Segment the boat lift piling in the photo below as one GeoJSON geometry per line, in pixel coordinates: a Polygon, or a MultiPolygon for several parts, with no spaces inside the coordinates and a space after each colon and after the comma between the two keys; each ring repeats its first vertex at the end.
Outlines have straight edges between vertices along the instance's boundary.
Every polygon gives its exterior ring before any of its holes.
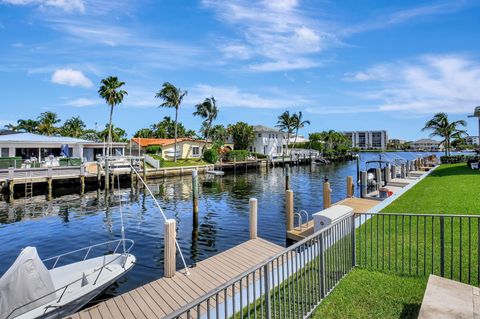
{"type": "Polygon", "coordinates": [[[289,190],[290,188],[290,181],[289,168],[289,164],[286,164],[284,168],[285,172],[285,190],[289,190]]]}
{"type": "Polygon", "coordinates": [[[176,223],[175,219],[167,219],[164,224],[165,229],[164,242],[164,276],[167,278],[171,278],[175,275],[176,269],[176,223]]]}
{"type": "Polygon", "coordinates": [[[198,177],[198,171],[197,170],[193,170],[192,173],[192,204],[193,208],[194,220],[198,220],[198,177]]]}
{"type": "Polygon", "coordinates": [[[292,190],[286,190],[285,194],[286,198],[285,200],[286,220],[286,227],[287,231],[289,231],[293,230],[294,222],[294,206],[293,197],[294,195],[292,190]]]}
{"type": "Polygon", "coordinates": [[[328,178],[325,178],[325,180],[323,184],[323,209],[325,209],[331,207],[331,194],[332,190],[330,187],[330,183],[328,182],[328,178]]]}
{"type": "Polygon", "coordinates": [[[353,177],[351,176],[347,176],[346,188],[347,192],[347,197],[352,198],[354,194],[354,190],[353,177]]]}
{"type": "Polygon", "coordinates": [[[258,209],[257,203],[257,199],[255,198],[250,198],[249,201],[249,214],[250,234],[250,239],[256,239],[257,237],[257,207],[258,209]]]}
{"type": "Polygon", "coordinates": [[[360,182],[361,188],[361,198],[365,198],[367,194],[367,186],[368,188],[367,179],[367,173],[366,171],[362,171],[360,172],[361,180],[360,178],[361,184],[360,182]]]}

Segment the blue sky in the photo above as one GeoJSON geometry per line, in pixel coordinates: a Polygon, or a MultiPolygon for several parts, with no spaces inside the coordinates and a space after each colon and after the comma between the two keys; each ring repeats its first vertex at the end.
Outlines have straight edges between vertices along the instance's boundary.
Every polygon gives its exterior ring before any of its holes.
{"type": "MultiPolygon", "coordinates": [[[[156,108],[159,102],[153,98],[163,82],[168,81],[190,92],[181,107],[180,119],[188,128],[199,129],[201,120],[192,116],[194,105],[213,94],[220,108],[218,123],[226,124],[242,120],[252,124],[275,125],[277,116],[285,110],[302,111],[311,124],[302,133],[325,130],[387,129],[391,138],[415,139],[429,135],[419,130],[434,112],[445,111],[454,119],[464,119],[480,101],[480,0],[437,1],[279,0],[274,1],[226,0],[202,0],[198,1],[158,0],[115,1],[101,0],[0,0],[0,84],[2,95],[0,106],[0,125],[14,122],[19,118],[32,118],[46,110],[57,112],[62,119],[80,115],[90,127],[103,127],[108,119],[108,107],[98,97],[97,91],[100,79],[113,74],[125,82],[129,95],[114,112],[114,122],[132,134],[141,127],[146,127],[168,115],[173,115],[173,110],[156,108]]],[[[477,135],[477,122],[469,118],[468,132],[477,135]]]]}

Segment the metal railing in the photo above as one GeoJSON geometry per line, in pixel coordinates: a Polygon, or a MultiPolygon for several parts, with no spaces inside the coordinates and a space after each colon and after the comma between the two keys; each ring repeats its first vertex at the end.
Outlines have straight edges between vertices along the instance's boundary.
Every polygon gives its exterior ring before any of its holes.
{"type": "Polygon", "coordinates": [[[357,266],[364,268],[409,275],[422,276],[433,274],[443,277],[478,286],[480,282],[480,215],[447,215],[378,213],[376,214],[361,214],[356,219],[357,228],[356,232],[357,248],[356,246],[357,266]]]}
{"type": "Polygon", "coordinates": [[[293,245],[273,257],[231,280],[181,308],[165,318],[308,318],[317,306],[333,289],[339,282],[355,266],[355,241],[354,218],[353,214],[349,214],[328,227],[293,245]]]}

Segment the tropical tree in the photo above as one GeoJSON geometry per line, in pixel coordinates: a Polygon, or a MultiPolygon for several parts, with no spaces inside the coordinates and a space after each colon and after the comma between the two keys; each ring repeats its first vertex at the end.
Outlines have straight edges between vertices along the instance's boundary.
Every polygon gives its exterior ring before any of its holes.
{"type": "Polygon", "coordinates": [[[216,105],[216,101],[213,96],[210,98],[206,98],[203,102],[196,105],[196,111],[192,114],[195,116],[199,116],[204,119],[201,130],[205,138],[205,144],[202,153],[205,151],[209,138],[210,130],[212,126],[212,122],[217,118],[218,113],[218,109],[216,105]]]}
{"type": "Polygon", "coordinates": [[[175,127],[177,132],[177,137],[192,137],[196,136],[195,130],[186,129],[184,125],[180,122],[176,123],[168,116],[164,116],[163,120],[150,126],[150,128],[153,132],[153,137],[158,138],[175,138],[175,127]]]}
{"type": "Polygon", "coordinates": [[[232,125],[228,125],[227,130],[228,134],[232,137],[234,144],[234,148],[237,150],[246,150],[253,142],[255,138],[255,133],[253,127],[244,122],[238,122],[232,125]]]}
{"type": "Polygon", "coordinates": [[[93,129],[85,129],[80,137],[83,139],[93,141],[97,141],[97,142],[101,141],[101,138],[99,136],[99,132],[93,129]]]}
{"type": "Polygon", "coordinates": [[[222,145],[226,143],[228,139],[229,135],[227,130],[223,125],[217,124],[219,125],[215,125],[210,128],[210,138],[214,144],[222,145]]]}
{"type": "Polygon", "coordinates": [[[110,138],[112,143],[113,142],[126,142],[127,140],[127,134],[125,130],[121,128],[117,127],[113,126],[115,125],[105,124],[105,129],[99,132],[98,133],[99,138],[102,139],[110,138]]]}
{"type": "Polygon", "coordinates": [[[9,130],[16,131],[21,131],[30,133],[34,133],[37,132],[39,123],[38,121],[30,119],[25,120],[21,119],[17,120],[17,125],[12,124],[8,124],[4,127],[9,130]]]}
{"type": "Polygon", "coordinates": [[[40,114],[38,118],[38,124],[37,129],[40,134],[51,136],[58,132],[58,128],[54,125],[61,121],[56,113],[49,111],[40,114]]]}
{"type": "Polygon", "coordinates": [[[143,128],[139,130],[134,134],[135,139],[136,138],[154,138],[154,131],[150,128],[143,128]]]}
{"type": "Polygon", "coordinates": [[[101,85],[98,91],[99,96],[105,100],[110,107],[108,131],[107,155],[111,155],[110,152],[112,140],[112,121],[114,106],[115,106],[123,102],[124,96],[129,94],[124,90],[120,88],[126,84],[123,82],[118,80],[118,78],[114,76],[110,76],[101,80],[101,85]]]}
{"type": "Polygon", "coordinates": [[[175,108],[175,135],[174,140],[175,138],[174,147],[175,150],[174,155],[174,163],[177,159],[177,132],[178,114],[178,110],[184,97],[187,95],[187,91],[183,91],[179,88],[175,87],[172,83],[166,82],[162,86],[162,90],[158,91],[155,97],[163,100],[159,107],[175,108]]]}
{"type": "Polygon", "coordinates": [[[294,142],[292,145],[292,147],[290,153],[293,151],[293,148],[297,140],[298,136],[299,129],[301,129],[305,127],[305,125],[310,125],[310,121],[306,120],[303,120],[303,115],[301,111],[299,111],[297,115],[297,113],[293,114],[292,118],[293,120],[293,126],[295,131],[295,135],[294,142]]]}
{"type": "Polygon", "coordinates": [[[440,137],[444,140],[440,141],[444,144],[445,150],[445,155],[450,155],[451,145],[451,139],[456,137],[456,139],[460,138],[464,135],[466,135],[466,131],[459,128],[461,126],[465,127],[468,124],[463,120],[459,120],[450,122],[446,113],[442,112],[435,114],[433,118],[426,122],[424,127],[422,131],[428,130],[433,132],[430,133],[430,138],[435,136],[440,137]]]}
{"type": "Polygon", "coordinates": [[[65,121],[61,128],[62,135],[78,138],[82,136],[86,127],[85,123],[81,120],[79,116],[75,117],[73,117],[65,121]]]}
{"type": "Polygon", "coordinates": [[[276,126],[277,127],[283,132],[287,134],[287,146],[286,144],[287,151],[287,155],[289,154],[288,153],[290,138],[295,129],[295,120],[292,114],[292,116],[291,116],[289,111],[284,111],[279,117],[278,115],[278,120],[276,126]]]}

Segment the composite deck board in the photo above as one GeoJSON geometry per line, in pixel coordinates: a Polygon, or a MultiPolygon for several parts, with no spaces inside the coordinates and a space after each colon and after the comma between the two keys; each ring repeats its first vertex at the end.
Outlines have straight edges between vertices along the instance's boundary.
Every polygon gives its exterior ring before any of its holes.
{"type": "MultiPolygon", "coordinates": [[[[261,239],[253,239],[232,248],[224,252],[199,262],[193,267],[189,269],[190,274],[186,275],[183,270],[177,272],[173,278],[161,278],[131,291],[95,305],[69,317],[73,319],[78,319],[143,318],[161,318],[195,300],[268,259],[280,252],[285,248],[261,239]]],[[[223,303],[225,295],[223,291],[217,296],[219,304],[223,303]]],[[[215,309],[216,300],[214,295],[210,302],[210,309],[215,309]]],[[[207,309],[206,302],[200,306],[200,313],[206,313],[207,309]]],[[[233,294],[231,286],[227,290],[227,298],[232,298],[233,294]]],[[[238,282],[235,286],[235,293],[240,292],[240,285],[238,282]]],[[[197,309],[192,309],[191,316],[197,315],[197,309]]],[[[256,271],[256,280],[260,280],[260,273],[256,271]]],[[[249,284],[253,283],[253,276],[249,276],[249,284]]],[[[242,286],[246,287],[246,277],[242,281],[242,286]]]]}

